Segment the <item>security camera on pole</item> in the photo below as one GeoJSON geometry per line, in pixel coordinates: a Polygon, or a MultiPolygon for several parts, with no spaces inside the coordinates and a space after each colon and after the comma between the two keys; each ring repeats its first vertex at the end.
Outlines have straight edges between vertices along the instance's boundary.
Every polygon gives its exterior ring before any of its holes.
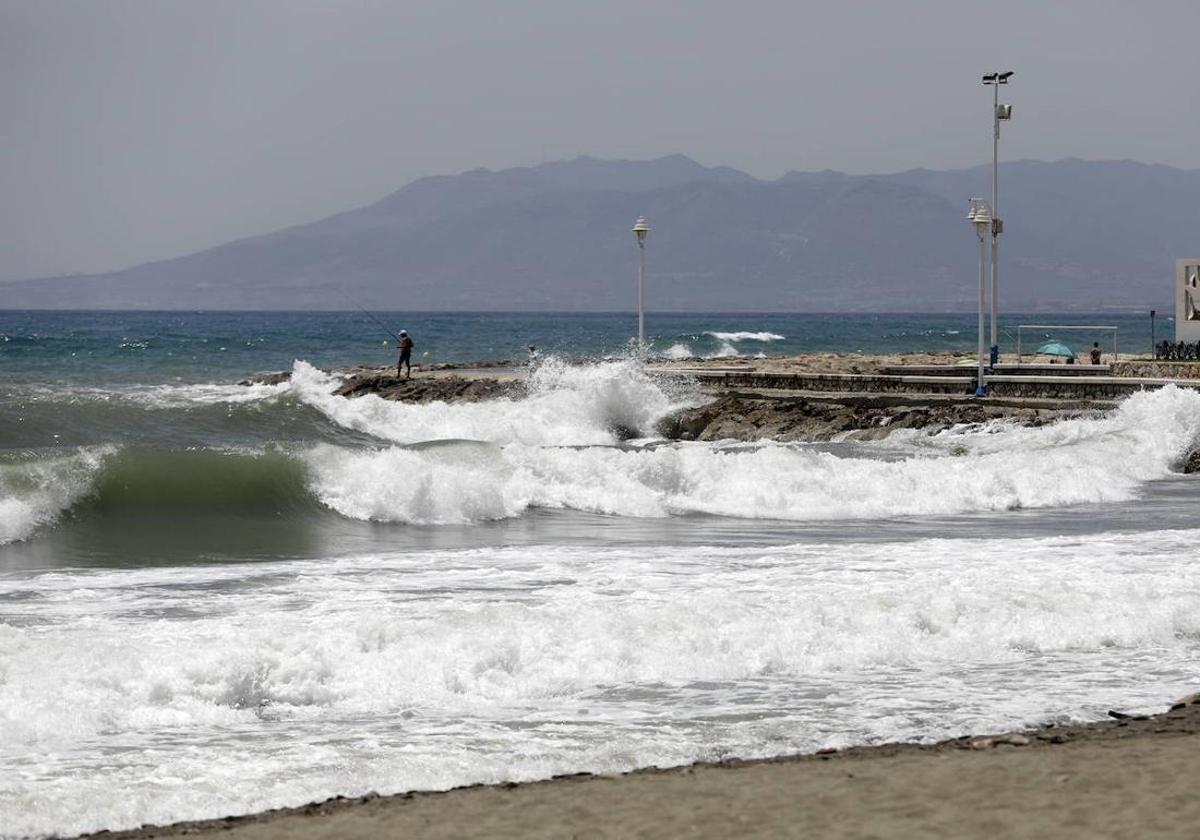
{"type": "Polygon", "coordinates": [[[1013,71],[992,72],[982,77],[982,84],[993,86],[994,97],[993,106],[993,164],[991,214],[992,235],[991,254],[991,337],[990,362],[993,366],[998,363],[999,353],[997,331],[998,291],[998,238],[1003,229],[1003,223],[999,216],[998,199],[998,143],[1000,135],[1000,121],[1011,119],[1012,106],[1000,104],[998,98],[998,86],[1008,84],[1008,79],[1013,75],[1013,71]]]}

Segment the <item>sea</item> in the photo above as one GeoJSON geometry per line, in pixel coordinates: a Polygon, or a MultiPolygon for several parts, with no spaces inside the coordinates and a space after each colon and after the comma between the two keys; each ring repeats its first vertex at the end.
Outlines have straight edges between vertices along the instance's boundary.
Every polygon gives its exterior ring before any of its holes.
{"type": "MultiPolygon", "coordinates": [[[[685,380],[658,375],[631,352],[630,314],[0,312],[0,837],[39,837],[246,813],[330,798],[778,755],[900,740],[920,741],[1159,709],[1197,688],[1200,631],[1200,483],[1180,468],[1200,440],[1200,393],[1172,387],[1134,394],[1112,411],[1030,428],[999,422],[932,434],[903,429],[876,443],[664,442],[655,431],[658,418],[706,398],[685,380]],[[417,362],[524,361],[531,343],[540,353],[523,396],[480,403],[418,405],[332,396],[340,366],[394,364],[397,330],[411,332],[417,362]],[[260,372],[291,371],[283,384],[237,384],[260,372]]],[[[671,358],[817,352],[971,351],[976,334],[972,315],[705,315],[649,315],[649,354],[671,358]]],[[[1001,319],[1005,351],[1018,323],[1115,324],[1129,353],[1151,346],[1146,316],[1038,316],[1001,319]]]]}

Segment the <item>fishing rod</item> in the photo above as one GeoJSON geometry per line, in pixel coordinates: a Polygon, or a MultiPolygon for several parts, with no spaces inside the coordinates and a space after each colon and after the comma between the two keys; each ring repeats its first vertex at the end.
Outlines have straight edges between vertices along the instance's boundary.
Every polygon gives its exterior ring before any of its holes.
{"type": "Polygon", "coordinates": [[[393,332],[377,317],[362,307],[356,304],[356,308],[371,319],[377,324],[389,335],[394,338],[399,342],[401,337],[393,332]]]}

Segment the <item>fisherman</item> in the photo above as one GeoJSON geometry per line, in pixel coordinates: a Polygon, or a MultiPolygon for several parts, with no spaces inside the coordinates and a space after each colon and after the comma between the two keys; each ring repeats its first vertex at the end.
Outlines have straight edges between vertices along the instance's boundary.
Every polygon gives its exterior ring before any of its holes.
{"type": "Polygon", "coordinates": [[[411,353],[414,346],[414,343],[405,330],[401,330],[398,337],[400,354],[397,369],[397,376],[399,379],[402,375],[402,368],[407,368],[407,373],[406,378],[411,378],[411,353]]]}
{"type": "Polygon", "coordinates": [[[1102,352],[1098,343],[1099,342],[1094,342],[1091,350],[1090,351],[1090,358],[1092,366],[1101,364],[1102,352]]]}

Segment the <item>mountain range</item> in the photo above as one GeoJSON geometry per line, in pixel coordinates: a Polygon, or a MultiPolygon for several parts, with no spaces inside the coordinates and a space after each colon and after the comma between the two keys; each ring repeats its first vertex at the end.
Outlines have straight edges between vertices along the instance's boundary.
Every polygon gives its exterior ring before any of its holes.
{"type": "MultiPolygon", "coordinates": [[[[725,167],[706,167],[680,154],[649,161],[606,161],[587,157],[537,166],[422,178],[367,206],[302,225],[111,273],[31,279],[0,284],[1,308],[206,309],[348,309],[357,306],[394,310],[626,311],[634,307],[637,246],[630,228],[640,214],[648,218],[646,305],[653,311],[971,311],[977,303],[978,241],[965,216],[970,196],[990,197],[991,165],[951,171],[916,170],[886,175],[850,175],[833,171],[791,172],[771,182],[725,167]]],[[[1068,161],[1015,161],[1000,166],[1002,308],[1008,311],[1096,312],[1108,308],[1167,308],[1172,298],[1174,259],[1200,253],[1199,171],[1125,161],[1068,161]]]]}

